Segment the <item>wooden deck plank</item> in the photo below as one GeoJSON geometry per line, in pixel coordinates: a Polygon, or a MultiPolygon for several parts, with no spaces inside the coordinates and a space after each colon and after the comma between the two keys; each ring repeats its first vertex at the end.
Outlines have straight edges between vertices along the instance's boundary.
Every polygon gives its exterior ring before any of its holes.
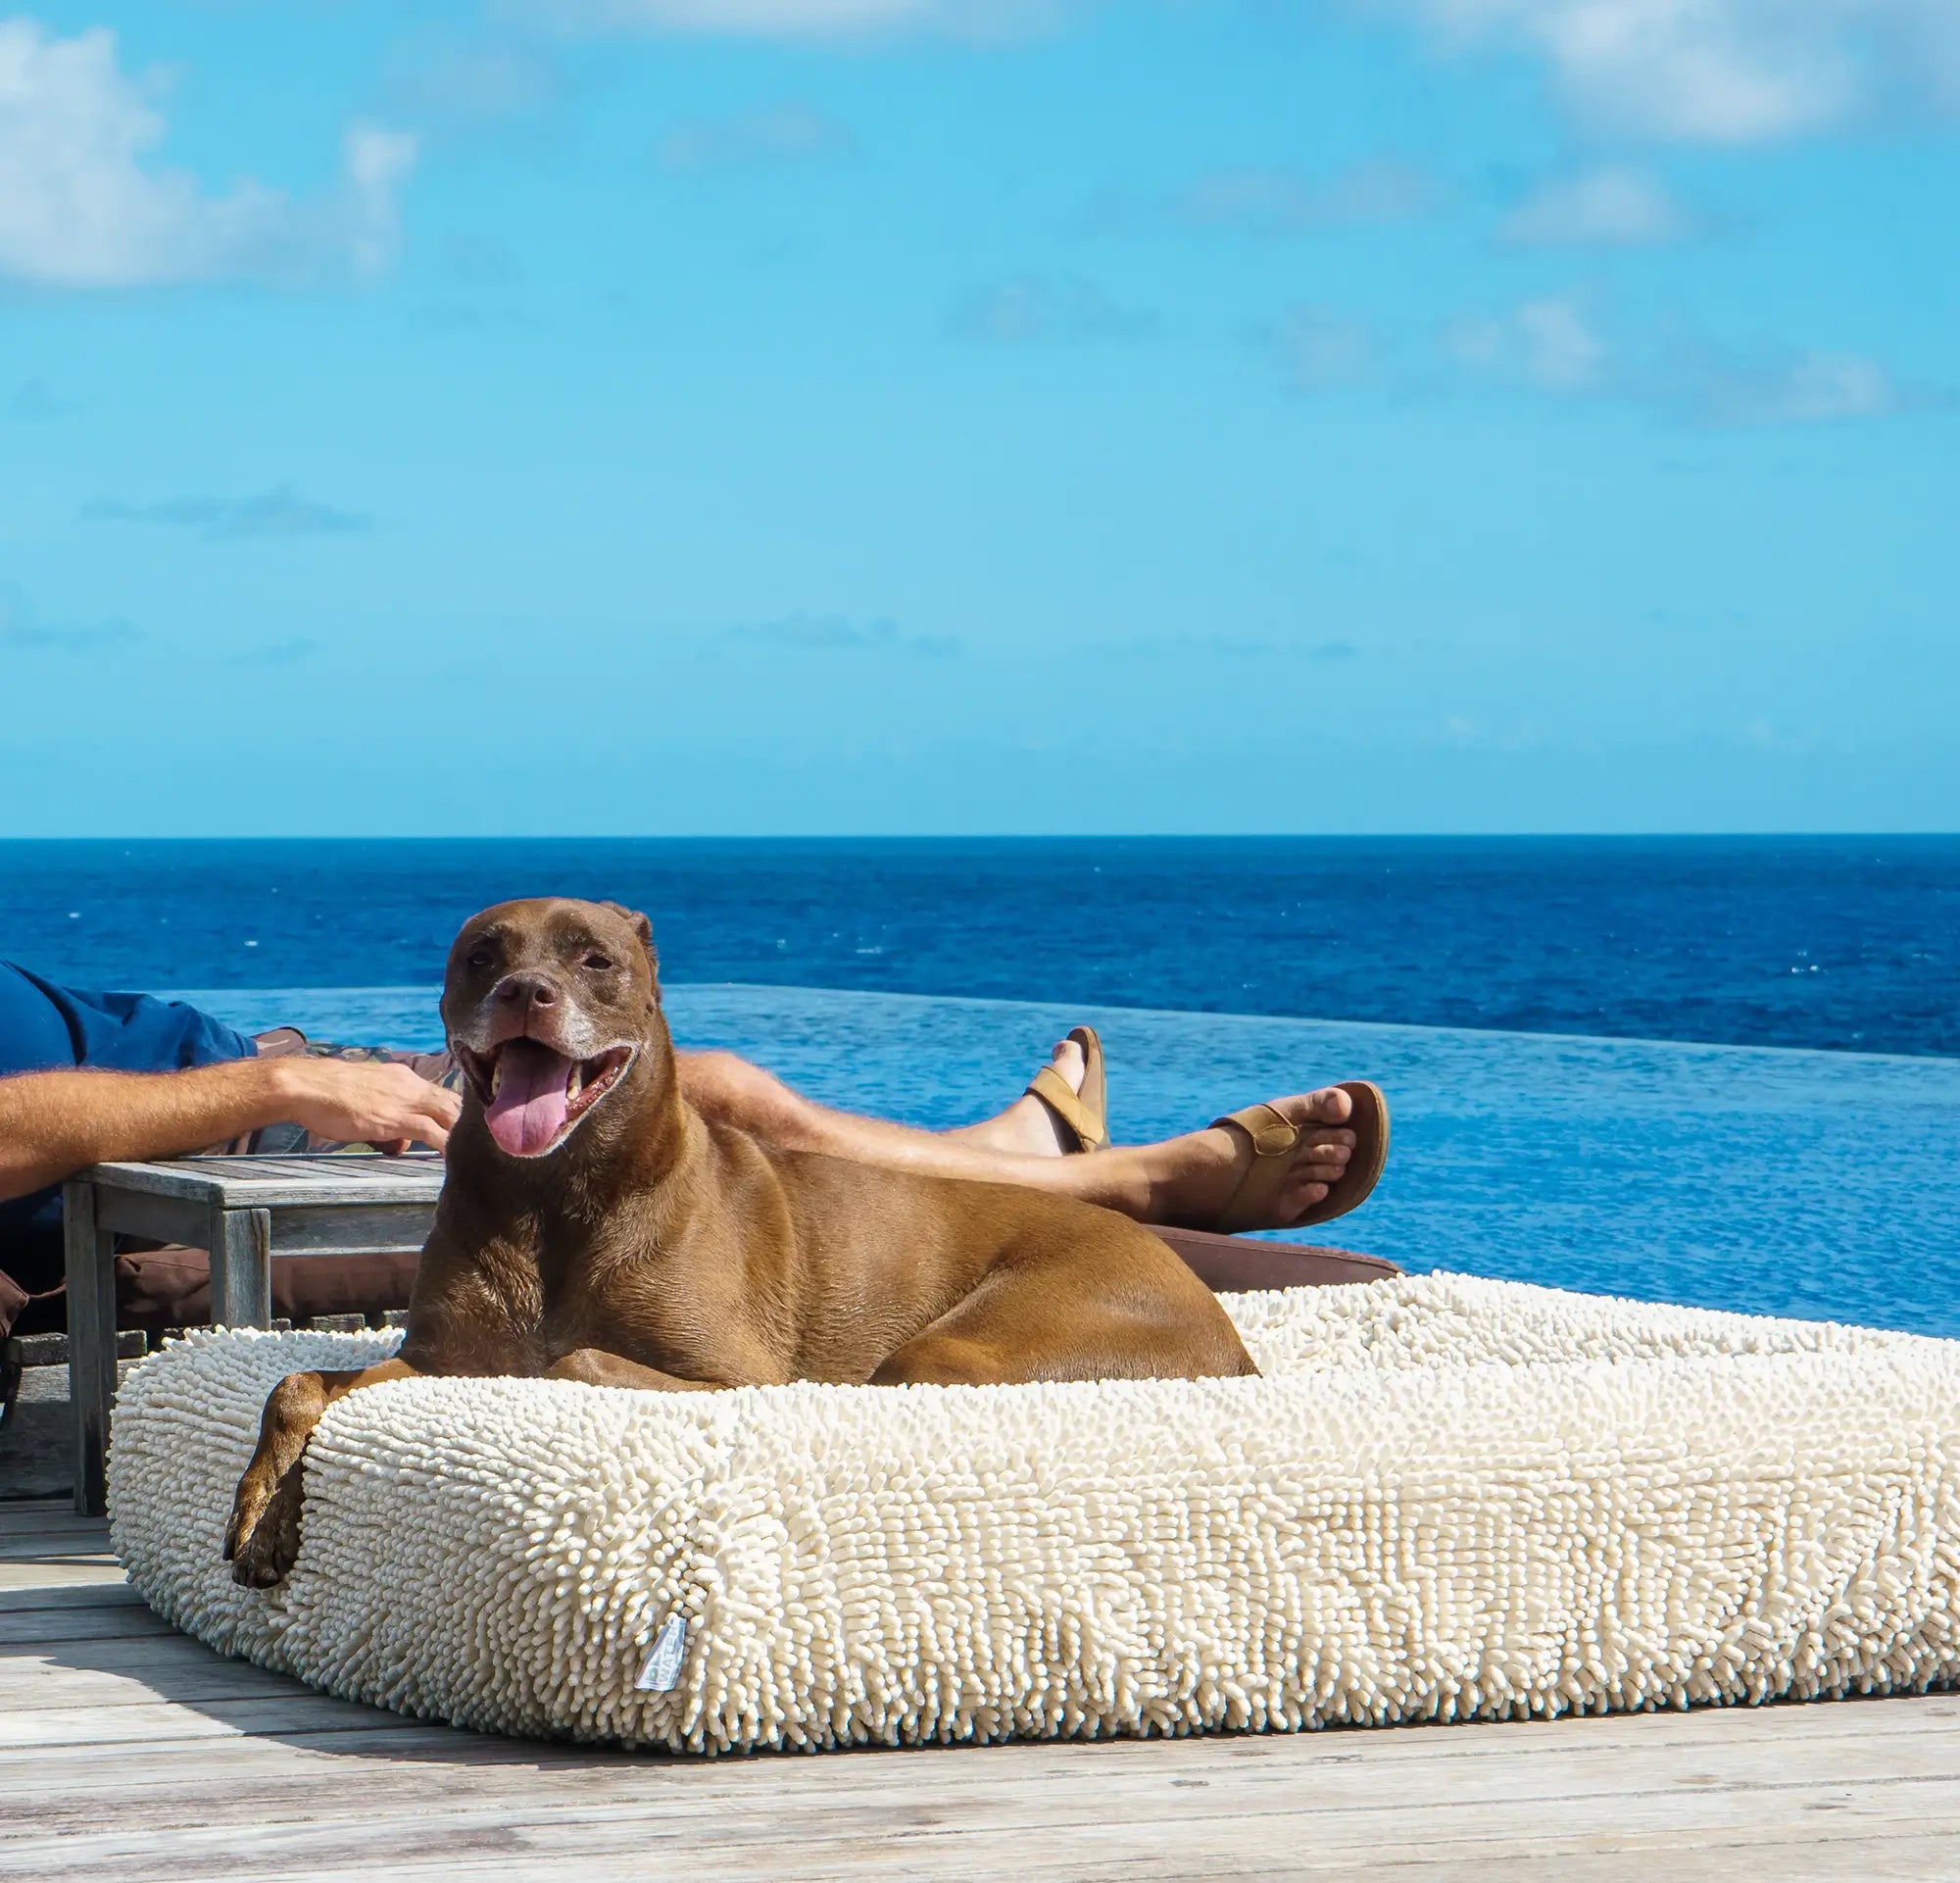
{"type": "Polygon", "coordinates": [[[0,1583],[0,1617],[52,1610],[69,1613],[87,1609],[126,1608],[148,1609],[142,1598],[120,1573],[113,1578],[104,1576],[63,1583],[42,1583],[24,1575],[18,1586],[8,1587],[0,1583]]]}
{"type": "Polygon", "coordinates": [[[107,1538],[107,1524],[103,1519],[79,1517],[74,1513],[71,1497],[56,1497],[0,1501],[0,1536],[21,1528],[37,1528],[48,1524],[65,1522],[72,1525],[92,1524],[107,1538]]]}
{"type": "MultiPolygon", "coordinates": [[[[136,1680],[125,1682],[76,1680],[70,1669],[46,1664],[19,1667],[0,1660],[0,1709],[23,1718],[83,1712],[109,1716],[128,1708],[167,1704],[201,1711],[220,1703],[321,1698],[282,1675],[235,1661],[198,1668],[184,1666],[170,1671],[164,1690],[136,1680]]],[[[66,1730],[59,1720],[47,1719],[46,1730],[53,1735],[66,1730]]],[[[7,1744],[6,1729],[0,1726],[0,1744],[7,1744]]]]}
{"type": "Polygon", "coordinates": [[[1071,1874],[1102,1858],[1134,1868],[1178,1850],[1215,1861],[1224,1850],[1237,1867],[1294,1871],[1374,1862],[1385,1847],[1417,1845],[1431,1860],[1611,1851],[1652,1864],[1707,1840],[1790,1857],[1829,1840],[1960,1835],[1960,1776],[1858,1783],[1781,1784],[1769,1800],[1755,1784],[1611,1793],[1542,1778],[1517,1797],[1406,1801],[1304,1784],[1259,1805],[1226,1789],[1184,1796],[1164,1784],[1111,1789],[1091,1768],[1066,1787],[1040,1794],[1022,1786],[960,1799],[936,1790],[863,1799],[853,1786],[808,1786],[799,1800],[771,1796],[742,1813],[690,1811],[673,1792],[655,1805],[571,1802],[554,1808],[505,1796],[466,1809],[430,1809],[404,1817],[395,1837],[366,1809],[284,1823],[250,1818],[174,1826],[161,1848],[154,1830],[122,1822],[91,1833],[66,1828],[9,1840],[7,1861],[39,1874],[116,1874],[120,1861],[168,1856],[178,1869],[229,1854],[246,1863],[318,1872],[381,1867],[404,1874],[400,1837],[412,1851],[528,1851],[541,1862],[634,1855],[649,1871],[709,1858],[714,1874],[780,1874],[791,1852],[796,1875],[887,1873],[894,1859],[943,1866],[993,1844],[1023,1867],[1030,1857],[1069,1854],[1071,1874]]]}
{"type": "MultiPolygon", "coordinates": [[[[906,1873],[1214,1876],[1261,1873],[1382,1873],[1392,1857],[1424,1869],[1600,1857],[1599,1876],[1680,1875],[1683,1852],[1752,1851],[1764,1859],[1743,1870],[1734,1856],[1705,1874],[1817,1875],[1820,1844],[1848,1841],[1859,1876],[1947,1876],[1960,1826],[1960,1778],[1857,1783],[1800,1772],[1773,1791],[1743,1779],[1725,1788],[1681,1784],[1634,1793],[1593,1785],[1556,1798],[1557,1777],[1525,1757],[1502,1763],[1524,1768],[1522,1796],[1435,1802],[1399,1796],[1399,1788],[1358,1784],[1354,1772],[1297,1773],[1259,1800],[1229,1782],[1184,1787],[1158,1770],[1142,1787],[1112,1783],[1098,1746],[1088,1762],[1047,1784],[1021,1759],[989,1784],[949,1783],[902,1754],[903,1783],[861,1784],[858,1771],[894,1762],[890,1756],[739,1762],[743,1785],[725,1784],[737,1762],[642,1764],[632,1777],[663,1773],[668,1782],[611,1809],[582,1793],[596,1773],[577,1774],[558,1809],[532,1797],[532,1774],[477,1771],[478,1808],[459,1810],[449,1795],[460,1774],[438,1761],[381,1765],[316,1755],[294,1801],[276,1800],[270,1775],[235,1769],[228,1750],[180,1817],[122,1793],[67,1801],[68,1818],[48,1819],[39,1798],[10,1790],[10,1819],[60,1841],[0,1844],[0,1864],[24,1874],[162,1875],[198,1872],[213,1852],[233,1851],[226,1874],[454,1874],[500,1851],[512,1859],[511,1875],[561,1863],[588,1875],[609,1858],[655,1869],[665,1856],[721,1876],[783,1875],[786,1850],[799,1877],[906,1873]],[[244,1793],[248,1822],[221,1822],[208,1800],[211,1790],[244,1793]],[[360,1814],[332,1825],[319,1809],[352,1789],[360,1814]],[[122,1844],[78,1832],[112,1806],[122,1844]],[[442,1854],[427,1865],[405,1865],[407,1852],[442,1854]],[[1913,1843],[1887,1860],[1886,1844],[1909,1837],[1913,1843]],[[385,1797],[374,1793],[380,1771],[394,1777],[385,1797]]],[[[922,1756],[956,1770],[995,1761],[987,1752],[922,1756]]],[[[1208,1741],[1149,1749],[1188,1762],[1208,1741]]]]}
{"type": "MultiPolygon", "coordinates": [[[[1185,1843],[1095,1858],[1073,1846],[1056,1853],[1001,1852],[966,1841],[937,1858],[876,1851],[817,1865],[808,1853],[765,1853],[752,1863],[716,1863],[712,1874],[733,1883],[763,1879],[875,1876],[937,1883],[954,1874],[966,1883],[1023,1883],[1023,1879],[1057,1879],[1064,1883],[1217,1883],[1297,1875],[1358,1880],[1448,1878],[1453,1883],[1516,1883],[1517,1878],[1555,1874],[1574,1883],[1624,1883],[1632,1876],[1683,1883],[1873,1883],[1877,1879],[1951,1879],[1950,1844],[1937,1835],[1886,1841],[1883,1859],[1865,1840],[1805,1846],[1799,1867],[1787,1850],[1707,1843],[1691,1851],[1670,1851],[1664,1862],[1530,1844],[1494,1856],[1393,1849],[1361,1859],[1317,1860],[1310,1845],[1276,1861],[1241,1858],[1231,1844],[1192,1849],[1185,1843]]],[[[552,1873],[576,1875],[580,1883],[642,1883],[649,1873],[644,1857],[630,1852],[609,1858],[590,1855],[560,1871],[535,1853],[502,1859],[474,1851],[466,1856],[333,1870],[334,1876],[382,1875],[412,1880],[466,1875],[479,1883],[525,1880],[552,1873]]],[[[298,1878],[298,1872],[251,1867],[227,1868],[227,1877],[245,1883],[298,1878]]]]}
{"type": "Polygon", "coordinates": [[[399,1716],[301,1689],[298,1693],[197,1701],[194,1705],[146,1699],[119,1708],[46,1709],[0,1713],[0,1754],[15,1746],[89,1745],[151,1746],[176,1741],[227,1739],[242,1735],[275,1735],[345,1724],[375,1732],[416,1724],[399,1716]]]}
{"type": "Polygon", "coordinates": [[[78,1550],[106,1556],[111,1552],[106,1535],[98,1527],[76,1522],[64,1526],[48,1519],[36,1525],[0,1528],[0,1548],[17,1554],[15,1560],[31,1560],[30,1552],[37,1547],[69,1552],[78,1550]]]}
{"type": "MultiPolygon", "coordinates": [[[[222,1757],[225,1773],[269,1784],[315,1785],[329,1795],[350,1758],[362,1758],[363,1808],[383,1810],[403,1786],[412,1812],[432,1786],[488,1786],[492,1794],[592,1801],[618,1796],[663,1798],[677,1788],[699,1799],[774,1801],[807,1783],[862,1792],[889,1781],[905,1796],[962,1792],[995,1784],[1010,1759],[1014,1786],[1045,1787],[1079,1769],[1095,1771],[1102,1785],[1114,1785],[1134,1757],[1149,1759],[1152,1780],[1217,1782],[1250,1791],[1290,1787],[1317,1774],[1341,1788],[1402,1793],[1410,1761],[1375,1757],[1410,1732],[1366,1732],[1360,1754],[1344,1749],[1353,1735],[1332,1734],[1275,1741],[1271,1758],[1251,1765],[1232,1756],[1240,1743],[1219,1740],[848,1753],[811,1759],[793,1755],[715,1760],[588,1751],[400,1721],[377,1730],[358,1718],[330,1728],[227,1740],[222,1757]],[[868,1769],[893,1759],[895,1777],[868,1769]]],[[[138,1762],[122,1742],[24,1747],[4,1754],[13,1797],[46,1786],[88,1793],[104,1788],[122,1799],[118,1811],[136,1809],[138,1793],[161,1801],[208,1783],[212,1741],[203,1738],[146,1745],[138,1762]]],[[[1527,1740],[1503,1748],[1439,1749],[1423,1784],[1454,1784],[1454,1774],[1482,1767],[1494,1759],[1541,1761],[1545,1749],[1527,1740]]],[[[1697,1751],[1673,1744],[1681,1720],[1652,1721],[1663,1749],[1692,1772],[1697,1751]]],[[[1601,1744],[1592,1763],[1611,1778],[1624,1767],[1620,1744],[1601,1744]]],[[[1490,1741],[1501,1728],[1446,1728],[1427,1737],[1490,1741]]],[[[1945,1769],[1960,1773],[1960,1738],[1948,1733],[1945,1769]]],[[[1833,1746],[1819,1740],[1805,1763],[1835,1758],[1833,1746]]]]}
{"type": "Polygon", "coordinates": [[[25,1551],[37,1546],[64,1549],[84,1549],[105,1555],[109,1548],[105,1532],[97,1521],[76,1518],[65,1523],[49,1518],[30,1525],[0,1526],[0,1549],[25,1551]]]}
{"type": "Polygon", "coordinates": [[[13,1611],[0,1610],[0,1655],[13,1648],[60,1645],[87,1640],[160,1636],[179,1638],[171,1624],[139,1603],[92,1607],[84,1610],[13,1611]]]}
{"type": "Polygon", "coordinates": [[[0,1564],[48,1562],[73,1564],[86,1562],[116,1567],[116,1561],[91,1537],[81,1536],[71,1539],[58,1536],[0,1538],[0,1564]]]}
{"type": "MultiPolygon", "coordinates": [[[[977,1752],[841,1755],[818,1759],[721,1761],[580,1757],[533,1764],[521,1789],[523,1809],[590,1814],[656,1809],[670,1820],[712,1818],[734,1805],[761,1806],[786,1826],[812,1812],[901,1812],[929,1798],[937,1810],[1010,1803],[1023,1826],[1068,1819],[1089,1793],[1123,1822],[1166,1809],[1180,1818],[1262,1812],[1441,1809],[1485,1803],[1529,1807],[1574,1798],[1620,1799],[1676,1793],[1771,1796],[1771,1815],[1787,1814],[1816,1798],[1910,1785],[1960,1786],[1960,1742],[1900,1739],[1888,1744],[1812,1745],[1800,1756],[1748,1744],[1686,1757],[1660,1739],[1637,1751],[1620,1746],[1576,1756],[1535,1749],[1464,1768],[1441,1760],[1400,1772],[1390,1794],[1330,1760],[1279,1759],[1250,1770],[1217,1759],[1210,1741],[1158,1746],[1145,1759],[1115,1760],[1108,1749],[1013,1748],[1014,1758],[977,1752]]],[[[162,1770],[147,1758],[139,1769],[51,1761],[16,1767],[0,1845],[30,1833],[35,1812],[87,1811],[96,1796],[115,1799],[121,1827],[267,1822],[321,1815],[320,1767],[345,1764],[345,1755],[328,1743],[309,1758],[294,1753],[238,1763],[226,1753],[221,1779],[178,1747],[162,1770]]],[[[379,1762],[365,1758],[357,1793],[364,1821],[510,1805],[514,1759],[501,1768],[449,1761],[436,1739],[429,1757],[379,1762]]]]}
{"type": "Polygon", "coordinates": [[[0,1561],[0,1594],[87,1585],[125,1585],[122,1569],[113,1559],[86,1558],[71,1561],[0,1561]]]}

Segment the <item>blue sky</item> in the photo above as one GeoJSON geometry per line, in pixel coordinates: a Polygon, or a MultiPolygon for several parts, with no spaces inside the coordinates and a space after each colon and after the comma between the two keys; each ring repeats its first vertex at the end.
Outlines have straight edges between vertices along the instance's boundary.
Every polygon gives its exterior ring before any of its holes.
{"type": "Polygon", "coordinates": [[[1955,516],[1960,500],[1960,9],[1942,0],[459,0],[457,5],[147,3],[45,7],[0,26],[0,834],[1951,829],[1960,824],[1955,516]]]}

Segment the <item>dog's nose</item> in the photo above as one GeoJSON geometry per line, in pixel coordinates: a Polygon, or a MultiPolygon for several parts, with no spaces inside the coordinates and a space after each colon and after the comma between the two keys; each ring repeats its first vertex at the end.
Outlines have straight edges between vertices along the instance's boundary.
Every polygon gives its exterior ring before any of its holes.
{"type": "Polygon", "coordinates": [[[541,975],[527,974],[511,974],[498,984],[493,997],[498,1002],[517,1006],[547,1008],[555,1006],[561,998],[560,991],[554,983],[541,975]]]}

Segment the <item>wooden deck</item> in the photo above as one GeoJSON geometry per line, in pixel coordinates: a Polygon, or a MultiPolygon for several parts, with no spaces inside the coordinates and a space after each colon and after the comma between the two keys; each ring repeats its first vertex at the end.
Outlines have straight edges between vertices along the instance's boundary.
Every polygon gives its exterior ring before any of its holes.
{"type": "Polygon", "coordinates": [[[152,1617],[106,1555],[106,1525],[71,1515],[65,1502],[0,1505],[0,1875],[43,1878],[599,1877],[1125,1879],[1268,1877],[1512,1877],[1551,1865],[1571,1879],[1938,1878],[1960,1877],[1960,1696],[1525,1724],[702,1760],[606,1754],[456,1732],[322,1697],[290,1680],[218,1657],[152,1617]]]}

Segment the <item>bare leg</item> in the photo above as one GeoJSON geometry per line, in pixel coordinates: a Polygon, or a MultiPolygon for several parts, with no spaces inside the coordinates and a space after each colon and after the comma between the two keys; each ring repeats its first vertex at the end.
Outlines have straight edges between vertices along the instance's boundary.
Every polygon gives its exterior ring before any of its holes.
{"type": "MultiPolygon", "coordinates": [[[[680,1055],[682,1088],[695,1106],[779,1148],[814,1152],[879,1166],[946,1177],[1018,1183],[1101,1205],[1140,1220],[1202,1226],[1216,1219],[1237,1185],[1251,1151],[1246,1134],[1235,1127],[1212,1127],[1149,1146],[1112,1148],[1092,1156],[1043,1156],[996,1149],[968,1135],[940,1134],[820,1107],[731,1053],[680,1055]]],[[[1293,1220],[1321,1199],[1346,1169],[1355,1139],[1345,1126],[1352,1102],[1337,1087],[1274,1101],[1284,1117],[1304,1127],[1292,1168],[1275,1204],[1274,1226],[1293,1220]]]]}
{"type": "MultiPolygon", "coordinates": [[[[942,1135],[996,1151],[1046,1157],[1068,1155],[1074,1140],[1063,1142],[1054,1113],[1037,1097],[1025,1092],[1002,1113],[972,1125],[955,1128],[942,1135]]],[[[1064,1039],[1054,1047],[1050,1063],[1072,1091],[1080,1092],[1087,1069],[1082,1047],[1072,1039],[1064,1039]]]]}

